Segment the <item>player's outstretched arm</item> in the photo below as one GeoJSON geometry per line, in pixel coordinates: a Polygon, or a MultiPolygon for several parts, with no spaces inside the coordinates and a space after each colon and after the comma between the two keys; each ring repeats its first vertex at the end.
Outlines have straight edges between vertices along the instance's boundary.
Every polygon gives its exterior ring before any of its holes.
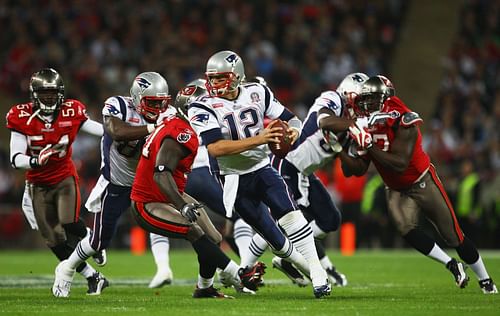
{"type": "Polygon", "coordinates": [[[155,124],[149,124],[141,126],[132,126],[128,124],[120,119],[116,117],[108,116],[104,116],[104,130],[110,135],[113,140],[118,141],[128,141],[137,140],[143,138],[155,129],[155,124]]]}
{"type": "Polygon", "coordinates": [[[228,140],[220,139],[213,142],[207,145],[207,148],[210,155],[214,157],[229,155],[233,154],[237,154],[256,147],[260,145],[269,143],[270,142],[274,142],[278,143],[279,141],[276,137],[282,137],[281,128],[273,127],[273,122],[271,122],[265,129],[261,130],[259,134],[255,136],[242,139],[238,140],[228,140]]]}
{"type": "Polygon", "coordinates": [[[369,166],[369,161],[359,157],[354,157],[350,155],[343,149],[338,156],[341,162],[341,167],[345,176],[348,177],[353,176],[360,176],[364,175],[367,171],[369,166]]]}
{"type": "Polygon", "coordinates": [[[81,129],[82,131],[92,135],[100,137],[102,136],[104,132],[102,124],[96,121],[89,119],[88,119],[82,124],[81,129]]]}
{"type": "Polygon", "coordinates": [[[342,117],[338,117],[334,112],[328,109],[323,108],[319,111],[318,118],[318,125],[321,129],[334,132],[335,133],[347,131],[349,127],[355,123],[355,120],[342,117]]]}
{"type": "Polygon", "coordinates": [[[377,146],[371,146],[368,150],[370,157],[383,165],[383,166],[396,172],[403,172],[407,168],[413,153],[418,135],[418,127],[412,125],[408,127],[400,126],[396,132],[394,141],[392,143],[390,151],[384,151],[377,146]]]}

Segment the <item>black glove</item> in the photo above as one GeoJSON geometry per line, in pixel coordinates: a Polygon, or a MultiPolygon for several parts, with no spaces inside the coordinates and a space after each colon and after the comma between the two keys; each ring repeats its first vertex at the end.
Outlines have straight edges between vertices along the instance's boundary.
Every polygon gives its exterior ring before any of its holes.
{"type": "Polygon", "coordinates": [[[188,220],[190,222],[195,222],[200,214],[197,210],[198,209],[203,207],[203,205],[202,204],[194,203],[188,203],[184,205],[180,211],[182,216],[188,220]]]}

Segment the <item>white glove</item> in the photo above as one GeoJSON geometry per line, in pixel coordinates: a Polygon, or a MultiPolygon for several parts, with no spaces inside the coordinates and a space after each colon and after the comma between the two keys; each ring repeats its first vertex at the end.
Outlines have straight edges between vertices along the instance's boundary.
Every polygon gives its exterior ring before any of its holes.
{"type": "Polygon", "coordinates": [[[51,155],[57,153],[57,150],[53,149],[51,144],[48,144],[47,146],[40,151],[36,162],[38,166],[41,166],[46,165],[51,155]]]}
{"type": "Polygon", "coordinates": [[[336,154],[342,151],[342,147],[340,143],[338,142],[338,138],[336,134],[335,133],[331,131],[323,130],[323,136],[326,142],[336,154]]]}
{"type": "Polygon", "coordinates": [[[355,125],[361,130],[362,130],[371,126],[369,123],[369,118],[367,117],[357,117],[355,121],[355,125]]]}
{"type": "Polygon", "coordinates": [[[368,149],[372,147],[372,138],[371,134],[364,129],[360,129],[355,125],[351,125],[349,128],[349,134],[351,138],[355,141],[360,148],[364,149],[368,149]]]}

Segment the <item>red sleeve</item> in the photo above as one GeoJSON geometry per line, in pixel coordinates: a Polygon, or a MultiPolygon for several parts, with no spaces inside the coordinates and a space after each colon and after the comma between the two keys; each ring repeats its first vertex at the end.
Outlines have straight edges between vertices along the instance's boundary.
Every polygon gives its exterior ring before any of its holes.
{"type": "Polygon", "coordinates": [[[61,114],[63,118],[69,116],[81,126],[88,118],[88,116],[86,112],[86,106],[81,102],[77,100],[71,99],[67,99],[63,104],[61,107],[61,114]]]}
{"type": "Polygon", "coordinates": [[[12,107],[9,111],[6,116],[6,126],[8,129],[23,133],[27,125],[27,121],[32,114],[31,104],[19,104],[12,107]]]}
{"type": "Polygon", "coordinates": [[[172,138],[176,139],[177,142],[188,149],[190,152],[194,152],[198,147],[198,140],[196,135],[194,131],[190,128],[178,126],[172,132],[172,138]]]}

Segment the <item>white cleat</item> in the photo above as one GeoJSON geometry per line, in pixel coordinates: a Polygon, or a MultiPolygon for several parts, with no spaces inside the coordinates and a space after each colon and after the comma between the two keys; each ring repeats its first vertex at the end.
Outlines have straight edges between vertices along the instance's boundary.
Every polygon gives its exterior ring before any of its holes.
{"type": "Polygon", "coordinates": [[[170,285],[172,282],[173,278],[173,274],[170,268],[166,269],[168,270],[161,271],[157,271],[157,272],[151,281],[148,286],[148,288],[160,288],[164,286],[165,285],[170,285]]]}
{"type": "Polygon", "coordinates": [[[55,273],[55,280],[52,288],[52,292],[55,297],[69,297],[70,293],[71,286],[75,271],[75,269],[72,269],[67,266],[67,260],[63,260],[56,266],[55,273]]]}

